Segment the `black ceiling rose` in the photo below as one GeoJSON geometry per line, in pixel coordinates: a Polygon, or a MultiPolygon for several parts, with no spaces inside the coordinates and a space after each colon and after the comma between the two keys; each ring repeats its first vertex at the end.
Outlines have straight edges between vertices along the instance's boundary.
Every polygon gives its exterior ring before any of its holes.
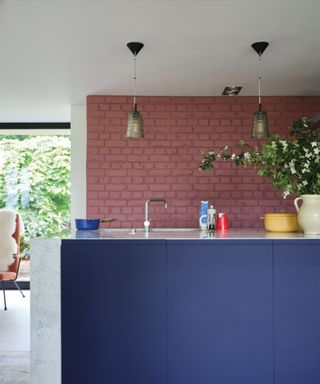
{"type": "Polygon", "coordinates": [[[252,47],[256,52],[260,57],[264,52],[270,43],[263,41],[260,42],[256,42],[251,45],[252,47]]]}
{"type": "Polygon", "coordinates": [[[135,56],[137,55],[144,46],[144,44],[140,42],[129,42],[128,44],[127,42],[127,46],[133,54],[135,56]]]}

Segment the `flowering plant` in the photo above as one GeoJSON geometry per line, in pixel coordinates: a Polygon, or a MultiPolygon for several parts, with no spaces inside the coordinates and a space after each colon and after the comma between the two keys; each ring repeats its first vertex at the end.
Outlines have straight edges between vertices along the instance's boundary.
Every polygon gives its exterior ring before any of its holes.
{"type": "Polygon", "coordinates": [[[293,122],[292,126],[289,127],[290,131],[291,139],[286,139],[279,135],[275,135],[268,138],[267,142],[261,147],[251,146],[242,141],[239,144],[241,149],[239,153],[232,153],[227,146],[216,153],[213,148],[206,153],[202,152],[201,157],[201,161],[199,170],[209,170],[213,168],[214,161],[219,159],[224,160],[230,160],[234,161],[236,165],[246,167],[250,165],[258,169],[258,174],[262,176],[264,175],[271,180],[273,186],[283,191],[284,198],[291,193],[299,195],[308,194],[320,194],[320,136],[312,127],[310,122],[304,117],[293,122]]]}

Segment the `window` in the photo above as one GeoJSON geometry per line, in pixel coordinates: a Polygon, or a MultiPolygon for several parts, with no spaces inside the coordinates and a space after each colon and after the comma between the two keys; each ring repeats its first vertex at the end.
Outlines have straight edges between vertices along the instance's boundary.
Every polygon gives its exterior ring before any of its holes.
{"type": "Polygon", "coordinates": [[[18,134],[16,130],[4,135],[0,130],[0,208],[4,207],[17,209],[21,215],[25,224],[26,230],[21,242],[21,249],[24,257],[21,263],[19,280],[29,281],[30,239],[38,237],[49,238],[59,233],[68,232],[70,228],[70,154],[71,146],[69,132],[53,131],[44,130],[40,136],[39,131],[23,131],[24,135],[18,134]]]}

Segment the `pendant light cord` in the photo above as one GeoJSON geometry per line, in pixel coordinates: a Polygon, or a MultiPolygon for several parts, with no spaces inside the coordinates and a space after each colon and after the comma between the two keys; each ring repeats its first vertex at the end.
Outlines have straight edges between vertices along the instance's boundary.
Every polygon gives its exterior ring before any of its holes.
{"type": "Polygon", "coordinates": [[[258,87],[259,107],[259,111],[262,111],[262,106],[261,89],[261,66],[262,64],[261,55],[259,55],[259,70],[258,87]]]}
{"type": "Polygon", "coordinates": [[[134,78],[133,76],[134,83],[134,87],[133,104],[133,110],[135,111],[137,110],[136,99],[136,55],[134,55],[134,78]]]}

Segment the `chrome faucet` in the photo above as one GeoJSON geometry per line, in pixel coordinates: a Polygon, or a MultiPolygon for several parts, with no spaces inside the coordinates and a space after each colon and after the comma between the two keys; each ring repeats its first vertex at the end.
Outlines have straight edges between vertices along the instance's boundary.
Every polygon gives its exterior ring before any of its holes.
{"type": "Polygon", "coordinates": [[[151,219],[149,218],[149,214],[148,212],[149,208],[149,204],[155,202],[161,202],[163,203],[165,208],[169,207],[168,206],[167,202],[165,199],[161,198],[152,198],[148,200],[147,200],[145,204],[145,215],[144,230],[145,232],[149,232],[150,228],[150,223],[151,219]]]}

